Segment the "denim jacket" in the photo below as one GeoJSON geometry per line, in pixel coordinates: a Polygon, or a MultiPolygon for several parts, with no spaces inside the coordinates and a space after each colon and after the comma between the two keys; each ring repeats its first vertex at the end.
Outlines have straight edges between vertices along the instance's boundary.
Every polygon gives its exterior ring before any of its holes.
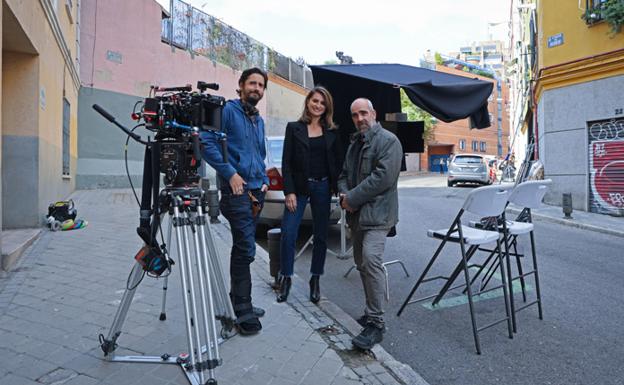
{"type": "Polygon", "coordinates": [[[229,180],[236,172],[244,179],[249,189],[258,189],[264,184],[269,184],[264,160],[266,156],[264,122],[258,114],[253,122],[245,113],[240,99],[227,101],[222,112],[222,132],[227,135],[227,142],[228,162],[223,161],[222,145],[214,134],[207,132],[201,132],[200,138],[203,145],[202,154],[207,163],[217,171],[219,186],[229,186],[229,180]]]}

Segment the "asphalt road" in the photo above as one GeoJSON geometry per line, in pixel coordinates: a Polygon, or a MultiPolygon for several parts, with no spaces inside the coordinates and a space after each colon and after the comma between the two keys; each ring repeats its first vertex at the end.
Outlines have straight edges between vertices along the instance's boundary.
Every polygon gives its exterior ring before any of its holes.
{"type": "MultiPolygon", "coordinates": [[[[505,323],[480,332],[482,355],[476,355],[467,304],[458,291],[449,293],[440,307],[432,309],[427,302],[409,305],[399,318],[396,313],[414,283],[437,247],[438,241],[426,237],[426,229],[448,227],[472,187],[447,188],[444,177],[403,177],[400,183],[400,220],[397,237],[387,239],[386,260],[401,259],[411,276],[407,279],[399,265],[389,266],[390,284],[390,300],[387,306],[387,330],[382,346],[397,359],[410,365],[432,385],[517,384],[624,384],[624,335],[622,331],[624,288],[624,242],[622,238],[546,222],[536,222],[536,237],[545,320],[539,321],[535,305],[518,313],[518,332],[512,340],[508,338],[505,323]]],[[[356,270],[346,278],[342,276],[352,265],[352,260],[340,260],[328,254],[325,274],[321,280],[322,293],[356,319],[363,313],[364,299],[361,282],[356,270]]],[[[477,320],[482,326],[504,315],[504,304],[501,296],[494,296],[476,303],[477,320]]],[[[434,267],[433,272],[446,276],[458,261],[458,247],[450,244],[434,267]]],[[[299,279],[307,281],[309,276],[310,254],[310,249],[296,261],[295,269],[299,279]]],[[[420,295],[434,294],[439,284],[432,281],[419,290],[420,295]]],[[[339,228],[331,229],[331,248],[338,249],[339,228]]],[[[310,234],[310,229],[302,229],[299,240],[301,246],[310,234]]],[[[534,297],[534,282],[529,280],[529,299],[534,297]]],[[[528,238],[520,240],[528,253],[528,238]]]]}

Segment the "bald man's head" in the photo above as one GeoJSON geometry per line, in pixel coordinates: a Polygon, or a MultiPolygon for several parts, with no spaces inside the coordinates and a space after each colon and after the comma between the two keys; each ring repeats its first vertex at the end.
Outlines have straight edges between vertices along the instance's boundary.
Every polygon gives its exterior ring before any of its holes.
{"type": "Polygon", "coordinates": [[[365,98],[357,98],[351,105],[351,116],[355,126],[361,132],[368,130],[376,121],[376,113],[370,100],[365,98]]]}

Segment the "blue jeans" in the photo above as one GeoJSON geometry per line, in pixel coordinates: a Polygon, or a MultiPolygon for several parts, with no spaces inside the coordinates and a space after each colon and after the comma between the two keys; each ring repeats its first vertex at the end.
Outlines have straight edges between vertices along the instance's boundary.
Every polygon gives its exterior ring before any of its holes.
{"type": "MultiPolygon", "coordinates": [[[[255,235],[257,219],[252,216],[252,204],[246,188],[242,195],[236,195],[232,194],[230,188],[221,190],[220,208],[221,212],[229,222],[232,236],[232,244],[230,264],[231,293],[234,305],[251,303],[251,282],[250,265],[254,260],[256,250],[255,235]]],[[[261,205],[264,203],[264,194],[259,190],[252,190],[252,194],[258,199],[261,205]]]]}
{"type": "Polygon", "coordinates": [[[292,276],[294,269],[295,246],[298,234],[299,227],[308,201],[310,202],[313,220],[313,234],[314,236],[312,260],[310,272],[314,275],[322,275],[324,271],[324,266],[327,248],[327,240],[330,212],[331,195],[328,180],[322,181],[308,181],[309,196],[297,195],[297,206],[295,212],[291,212],[285,207],[282,221],[281,232],[281,246],[280,251],[281,255],[280,268],[281,275],[286,276],[292,276]]]}

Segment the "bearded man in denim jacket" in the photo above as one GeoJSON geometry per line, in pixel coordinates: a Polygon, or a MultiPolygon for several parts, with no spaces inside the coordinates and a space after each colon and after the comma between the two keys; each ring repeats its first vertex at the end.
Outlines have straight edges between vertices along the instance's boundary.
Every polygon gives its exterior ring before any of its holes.
{"type": "Polygon", "coordinates": [[[227,135],[227,161],[224,161],[220,143],[215,135],[207,132],[202,133],[201,138],[203,145],[203,159],[217,171],[218,185],[221,193],[220,210],[229,222],[232,235],[232,244],[230,264],[231,298],[233,307],[237,317],[237,326],[241,334],[256,334],[263,328],[258,318],[264,314],[264,310],[252,306],[250,265],[255,256],[255,234],[258,214],[253,205],[262,206],[269,182],[264,161],[266,155],[264,123],[256,108],[257,103],[262,99],[268,80],[267,74],[259,68],[251,68],[242,72],[238,83],[240,99],[228,101],[223,108],[222,117],[222,132],[227,135]]]}

